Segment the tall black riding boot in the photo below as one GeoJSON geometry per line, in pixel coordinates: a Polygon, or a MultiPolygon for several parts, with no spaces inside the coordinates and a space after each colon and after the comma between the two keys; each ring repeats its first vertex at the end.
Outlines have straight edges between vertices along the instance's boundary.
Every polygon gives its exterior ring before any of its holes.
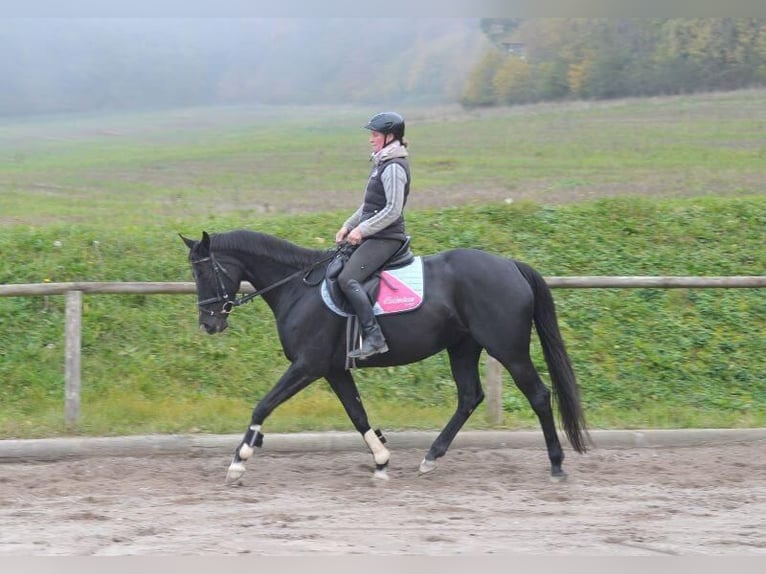
{"type": "Polygon", "coordinates": [[[363,359],[375,354],[388,352],[388,347],[385,338],[379,326],[374,314],[373,309],[368,296],[357,281],[351,279],[348,283],[349,289],[344,292],[347,298],[354,308],[360,323],[363,334],[362,343],[360,348],[348,353],[348,358],[359,359],[363,359]]]}

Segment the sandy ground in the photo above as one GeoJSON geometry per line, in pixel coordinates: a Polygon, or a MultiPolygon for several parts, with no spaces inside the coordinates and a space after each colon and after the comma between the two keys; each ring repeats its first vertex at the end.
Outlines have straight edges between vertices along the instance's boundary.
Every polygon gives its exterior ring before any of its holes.
{"type": "Polygon", "coordinates": [[[544,554],[625,555],[677,554],[686,555],[766,555],[766,443],[761,441],[731,445],[671,448],[596,449],[583,456],[568,452],[566,482],[551,483],[544,451],[536,448],[496,449],[453,448],[432,474],[419,476],[416,470],[424,452],[418,448],[393,451],[389,481],[372,480],[372,457],[362,452],[274,453],[265,449],[256,453],[240,486],[223,486],[228,457],[100,457],[52,462],[0,464],[0,556],[93,555],[368,555],[544,554]]]}

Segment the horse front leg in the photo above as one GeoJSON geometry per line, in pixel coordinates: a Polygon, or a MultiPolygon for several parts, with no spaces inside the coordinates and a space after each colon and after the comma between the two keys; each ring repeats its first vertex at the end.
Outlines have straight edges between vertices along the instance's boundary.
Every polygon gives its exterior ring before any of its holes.
{"type": "Polygon", "coordinates": [[[261,424],[251,424],[246,432],[242,441],[236,450],[232,460],[227,470],[226,480],[226,484],[232,484],[237,482],[242,478],[246,471],[245,462],[254,454],[254,447],[261,447],[263,442],[263,434],[260,432],[261,428],[261,424]]]}
{"type": "Polygon", "coordinates": [[[318,376],[309,374],[299,365],[294,362],[281,377],[276,384],[256,406],[253,411],[250,424],[241,442],[235,451],[234,455],[227,472],[226,483],[231,484],[238,482],[245,473],[245,462],[252,457],[255,448],[261,446],[263,441],[263,435],[261,431],[262,425],[266,418],[281,404],[319,378],[318,376]]]}
{"type": "Polygon", "coordinates": [[[376,466],[372,477],[385,480],[389,479],[387,470],[390,459],[390,452],[384,445],[386,441],[381,432],[370,427],[367,415],[353,377],[349,371],[339,370],[326,375],[326,379],[341,402],[354,427],[360,433],[370,449],[376,466]]]}

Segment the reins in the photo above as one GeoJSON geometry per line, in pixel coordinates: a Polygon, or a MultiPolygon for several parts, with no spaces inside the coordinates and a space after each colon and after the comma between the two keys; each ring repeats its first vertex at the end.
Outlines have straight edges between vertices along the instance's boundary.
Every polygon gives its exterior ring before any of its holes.
{"type": "MultiPolygon", "coordinates": [[[[342,244],[330,251],[328,255],[264,288],[258,289],[253,292],[231,300],[222,280],[221,273],[230,278],[231,277],[224,267],[217,261],[211,252],[210,256],[194,262],[195,265],[210,260],[212,263],[212,268],[216,277],[218,293],[216,297],[197,302],[199,307],[222,301],[223,305],[220,312],[224,314],[229,314],[234,308],[249,302],[258,297],[292,280],[303,274],[303,281],[308,285],[317,285],[308,282],[308,278],[312,271],[319,266],[331,260],[340,252],[345,248],[342,244]]],[[[214,315],[216,311],[207,311],[210,315],[214,315]]]]}
{"type": "Polygon", "coordinates": [[[264,288],[243,296],[232,302],[234,306],[239,306],[248,302],[259,296],[272,290],[303,274],[303,279],[304,283],[309,284],[307,280],[311,272],[320,265],[332,259],[340,249],[339,247],[334,250],[332,250],[330,254],[306,267],[293,273],[274,283],[264,288]]]}

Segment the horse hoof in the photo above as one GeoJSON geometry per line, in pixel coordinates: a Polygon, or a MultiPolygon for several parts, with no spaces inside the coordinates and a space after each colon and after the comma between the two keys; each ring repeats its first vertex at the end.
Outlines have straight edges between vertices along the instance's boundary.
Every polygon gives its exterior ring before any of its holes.
{"type": "Polygon", "coordinates": [[[388,481],[390,478],[385,467],[384,469],[377,469],[374,471],[373,478],[377,480],[379,480],[388,481]]]}
{"type": "Polygon", "coordinates": [[[245,467],[244,463],[240,462],[232,462],[229,467],[227,472],[226,479],[226,484],[230,485],[240,480],[245,473],[245,467]]]}
{"type": "Polygon", "coordinates": [[[556,483],[561,482],[566,480],[567,476],[567,475],[563,470],[560,470],[556,471],[552,471],[550,477],[550,481],[556,483]]]}
{"type": "Polygon", "coordinates": [[[425,474],[430,472],[436,469],[437,465],[436,460],[431,460],[424,458],[419,467],[420,474],[425,474]]]}

